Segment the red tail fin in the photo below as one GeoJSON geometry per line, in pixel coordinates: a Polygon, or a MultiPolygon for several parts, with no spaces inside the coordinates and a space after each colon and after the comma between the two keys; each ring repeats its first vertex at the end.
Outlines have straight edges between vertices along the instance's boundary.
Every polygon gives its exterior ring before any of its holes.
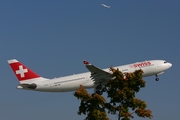
{"type": "Polygon", "coordinates": [[[15,59],[11,59],[13,60],[8,60],[8,62],[14,72],[14,73],[20,82],[21,81],[27,80],[35,78],[37,78],[41,77],[34,72],[25,66],[21,63],[15,59]]]}

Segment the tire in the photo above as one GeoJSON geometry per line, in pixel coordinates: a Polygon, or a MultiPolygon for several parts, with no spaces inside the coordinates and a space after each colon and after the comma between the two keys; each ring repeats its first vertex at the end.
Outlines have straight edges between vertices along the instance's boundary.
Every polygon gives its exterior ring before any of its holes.
{"type": "Polygon", "coordinates": [[[154,79],[157,81],[159,81],[159,78],[154,79]]]}

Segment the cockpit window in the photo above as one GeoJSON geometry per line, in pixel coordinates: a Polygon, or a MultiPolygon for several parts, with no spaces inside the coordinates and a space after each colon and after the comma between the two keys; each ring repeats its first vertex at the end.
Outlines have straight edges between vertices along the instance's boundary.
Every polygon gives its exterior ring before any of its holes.
{"type": "Polygon", "coordinates": [[[165,60],[164,63],[167,63],[165,60]]]}

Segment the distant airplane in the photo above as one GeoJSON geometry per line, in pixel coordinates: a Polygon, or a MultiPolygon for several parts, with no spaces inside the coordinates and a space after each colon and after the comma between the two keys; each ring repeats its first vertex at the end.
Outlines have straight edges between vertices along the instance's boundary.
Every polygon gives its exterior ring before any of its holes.
{"type": "Polygon", "coordinates": [[[104,4],[101,4],[103,7],[110,8],[112,6],[108,6],[104,4]]]}
{"type": "MultiPolygon", "coordinates": [[[[108,68],[106,69],[101,69],[91,64],[87,61],[83,61],[83,62],[86,67],[90,72],[88,72],[67,76],[58,78],[50,79],[44,78],[40,76],[15,59],[10,59],[12,60],[8,60],[8,62],[13,71],[20,83],[17,87],[18,89],[31,90],[37,91],[52,92],[61,92],[74,91],[78,89],[81,84],[84,88],[94,88],[95,92],[99,94],[102,94],[106,90],[105,86],[109,80],[113,79],[115,79],[111,77],[112,73],[108,68]]],[[[158,75],[163,73],[172,66],[172,64],[163,60],[150,60],[148,61],[138,62],[121,66],[113,67],[117,68],[123,72],[121,73],[133,72],[136,70],[142,69],[144,73],[143,72],[143,77],[145,77],[155,75],[156,77],[156,81],[158,81],[159,80],[158,75]]]]}

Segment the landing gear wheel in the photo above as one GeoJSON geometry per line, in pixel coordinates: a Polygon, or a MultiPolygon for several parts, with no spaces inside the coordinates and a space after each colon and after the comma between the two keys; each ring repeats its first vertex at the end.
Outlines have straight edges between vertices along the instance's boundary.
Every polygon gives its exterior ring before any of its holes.
{"type": "Polygon", "coordinates": [[[96,91],[97,89],[98,91],[102,89],[102,87],[103,86],[99,85],[96,87],[96,91]]]}
{"type": "Polygon", "coordinates": [[[157,81],[159,81],[159,78],[154,79],[157,81]]]}
{"type": "Polygon", "coordinates": [[[96,91],[97,94],[102,95],[104,93],[101,91],[96,91]]]}
{"type": "Polygon", "coordinates": [[[95,93],[94,92],[91,96],[93,97],[95,93]]]}
{"type": "Polygon", "coordinates": [[[102,90],[102,92],[106,92],[107,90],[107,88],[105,86],[102,90]]]}

